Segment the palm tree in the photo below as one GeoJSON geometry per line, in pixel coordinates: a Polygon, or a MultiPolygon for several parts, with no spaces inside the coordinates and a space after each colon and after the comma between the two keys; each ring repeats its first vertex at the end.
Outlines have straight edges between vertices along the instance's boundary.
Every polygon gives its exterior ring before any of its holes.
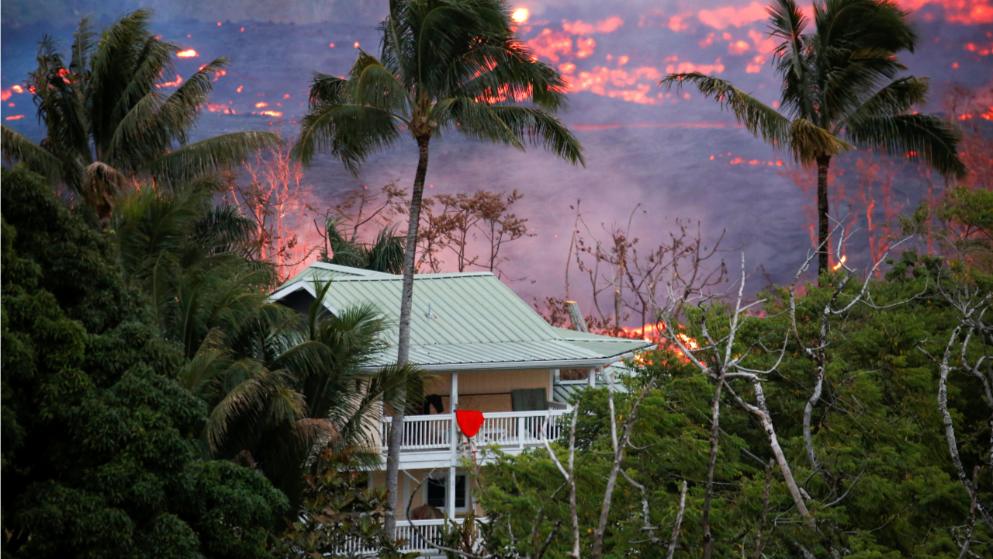
{"type": "Polygon", "coordinates": [[[775,51],[776,70],[782,77],[781,105],[784,114],[766,105],[726,81],[698,73],[669,74],[661,83],[667,86],[694,83],[700,92],[733,112],[738,122],[752,133],[776,147],[788,150],[797,162],[817,165],[818,271],[823,274],[829,267],[829,237],[828,172],[833,156],[854,148],[877,149],[893,154],[917,157],[945,176],[963,176],[965,169],[957,154],[958,133],[953,125],[937,116],[921,114],[911,110],[926,99],[928,79],[911,76],[895,77],[905,68],[896,57],[901,50],[913,51],[917,38],[906,18],[907,14],[887,0],[828,0],[814,3],[815,32],[805,33],[808,21],[793,0],[774,0],[769,8],[771,36],[780,41],[775,51]]]}
{"type": "Polygon", "coordinates": [[[420,388],[405,368],[392,367],[370,373],[365,365],[382,346],[383,321],[369,308],[347,309],[336,317],[324,312],[321,302],[331,284],[317,286],[318,296],[305,317],[287,307],[266,301],[265,294],[275,275],[270,265],[253,259],[253,223],[228,206],[213,206],[210,185],[194,185],[167,192],[142,189],[121,198],[114,212],[113,223],[119,256],[126,279],[149,299],[152,312],[163,337],[180,345],[186,358],[177,376],[181,384],[207,402],[210,411],[203,435],[207,454],[234,459],[256,466],[295,502],[309,457],[328,447],[360,459],[374,430],[372,409],[382,401],[391,402],[399,384],[414,392],[420,388]]]}
{"type": "Polygon", "coordinates": [[[80,196],[105,224],[109,218],[116,195],[124,186],[148,182],[167,187],[185,183],[241,161],[257,149],[278,144],[278,137],[268,132],[244,132],[225,134],[188,144],[188,136],[211,89],[213,76],[226,65],[222,57],[202,66],[170,94],[164,95],[158,82],[174,74],[172,59],[178,48],[152,34],[148,27],[149,10],[137,10],[109,26],[97,40],[87,19],[82,20],[74,37],[68,67],[49,36],[43,39],[39,47],[36,70],[29,76],[29,86],[48,135],[37,145],[8,127],[2,127],[3,153],[7,160],[21,161],[53,180],[61,180],[80,196]]]}
{"type": "Polygon", "coordinates": [[[333,218],[329,218],[325,225],[327,244],[322,259],[330,263],[395,274],[402,274],[404,249],[402,237],[396,234],[394,226],[387,226],[380,230],[374,242],[369,246],[355,240],[348,240],[340,234],[333,218]],[[330,248],[330,255],[325,251],[330,248]]]}
{"type": "Polygon", "coordinates": [[[214,328],[180,374],[179,381],[207,401],[210,411],[204,435],[211,455],[238,460],[258,468],[295,503],[299,497],[305,470],[316,456],[327,447],[368,464],[379,460],[379,453],[373,449],[380,402],[393,403],[402,386],[406,391],[420,390],[408,368],[391,366],[371,373],[364,367],[380,348],[384,323],[371,308],[359,307],[332,316],[324,311],[322,300],[330,284],[318,287],[318,296],[305,318],[293,310],[274,303],[264,305],[229,330],[214,328]]]}
{"type": "MultiPolygon", "coordinates": [[[[453,129],[473,138],[511,145],[522,149],[528,143],[541,145],[570,162],[583,164],[582,150],[574,135],[550,113],[564,102],[564,84],[555,70],[540,62],[514,38],[508,12],[502,0],[391,0],[389,13],[381,25],[382,43],[380,59],[361,51],[346,78],[317,74],[310,90],[310,110],[303,120],[300,139],[293,151],[306,164],[318,150],[328,150],[354,173],[370,153],[393,145],[406,130],[418,146],[418,164],[413,183],[405,243],[397,363],[405,366],[409,356],[410,321],[415,255],[422,196],[432,138],[444,129],[453,129]]],[[[394,408],[387,463],[387,534],[393,534],[403,405],[394,408]]]]}

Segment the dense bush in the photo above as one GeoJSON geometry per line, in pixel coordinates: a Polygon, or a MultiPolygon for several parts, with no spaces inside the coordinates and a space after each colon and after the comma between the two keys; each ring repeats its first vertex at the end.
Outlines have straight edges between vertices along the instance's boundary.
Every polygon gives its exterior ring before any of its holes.
{"type": "Polygon", "coordinates": [[[205,404],[172,379],[183,358],[181,348],[159,336],[140,297],[126,287],[109,241],[82,221],[57,200],[43,180],[22,169],[3,172],[2,334],[3,496],[4,552],[13,557],[267,557],[271,536],[286,511],[286,498],[259,473],[225,461],[206,460],[200,436],[207,411],[205,404]]]}

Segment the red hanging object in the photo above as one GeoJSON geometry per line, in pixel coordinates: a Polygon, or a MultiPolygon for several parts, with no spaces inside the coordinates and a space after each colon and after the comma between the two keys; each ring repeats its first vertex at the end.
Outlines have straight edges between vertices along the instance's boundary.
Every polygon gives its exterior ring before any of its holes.
{"type": "Polygon", "coordinates": [[[466,437],[471,438],[475,436],[479,431],[484,421],[484,417],[482,412],[477,410],[456,410],[455,413],[457,422],[462,432],[466,437]]]}

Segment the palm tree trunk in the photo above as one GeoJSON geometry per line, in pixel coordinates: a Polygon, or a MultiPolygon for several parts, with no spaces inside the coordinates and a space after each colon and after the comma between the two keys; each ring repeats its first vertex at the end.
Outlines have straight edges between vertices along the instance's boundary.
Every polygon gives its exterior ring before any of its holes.
{"type": "Polygon", "coordinates": [[[818,224],[818,276],[829,270],[829,253],[830,249],[829,236],[830,229],[829,220],[828,173],[831,156],[821,156],[816,159],[817,167],[817,202],[818,224]]]}
{"type": "MultiPolygon", "coordinates": [[[[428,161],[430,136],[417,136],[419,151],[419,159],[414,181],[409,211],[409,219],[404,253],[403,274],[399,328],[397,363],[401,367],[408,363],[410,346],[410,330],[416,246],[417,242],[420,211],[428,161]]],[[[387,507],[384,526],[387,537],[391,539],[395,536],[396,514],[396,502],[398,495],[398,481],[400,446],[402,441],[403,423],[406,401],[405,390],[402,386],[396,400],[397,404],[393,411],[389,438],[386,473],[386,489],[387,507]]]]}

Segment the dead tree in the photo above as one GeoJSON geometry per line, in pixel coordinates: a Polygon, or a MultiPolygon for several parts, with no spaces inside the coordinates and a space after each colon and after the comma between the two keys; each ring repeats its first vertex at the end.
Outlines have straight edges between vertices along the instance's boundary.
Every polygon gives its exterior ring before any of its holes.
{"type": "MultiPolygon", "coordinates": [[[[704,341],[697,350],[691,350],[673,327],[665,329],[666,336],[694,366],[709,378],[720,384],[740,407],[758,419],[767,439],[771,451],[797,511],[807,526],[815,530],[816,522],[807,505],[807,498],[794,477],[790,464],[781,447],[773,418],[766,401],[763,382],[766,376],[777,369],[787,352],[788,337],[784,337],[783,345],[776,355],[774,363],[769,368],[757,369],[747,367],[743,362],[751,354],[735,346],[743,318],[750,309],[764,302],[762,298],[748,304],[743,304],[746,279],[744,254],[742,255],[738,291],[726,334],[719,338],[712,337],[705,321],[701,324],[704,341]],[[754,395],[754,401],[748,401],[735,390],[731,383],[737,380],[744,380],[754,395]]],[[[672,321],[664,311],[662,320],[672,321]]]]}
{"type": "MultiPolygon", "coordinates": [[[[993,372],[987,364],[993,362],[993,355],[981,355],[971,364],[967,356],[970,342],[977,333],[988,340],[993,340],[993,324],[986,322],[987,313],[993,314],[993,293],[985,292],[979,288],[964,285],[952,290],[947,289],[939,283],[938,290],[942,297],[958,313],[959,321],[950,334],[938,363],[939,377],[937,401],[949,454],[955,472],[983,522],[993,531],[993,518],[990,507],[979,498],[977,485],[968,476],[960,456],[954,422],[948,406],[948,384],[950,373],[959,369],[978,379],[983,387],[982,397],[993,412],[993,372]],[[957,356],[960,366],[953,364],[957,356]]],[[[991,430],[990,446],[987,456],[987,464],[993,473],[993,415],[989,422],[991,430]]]]}

